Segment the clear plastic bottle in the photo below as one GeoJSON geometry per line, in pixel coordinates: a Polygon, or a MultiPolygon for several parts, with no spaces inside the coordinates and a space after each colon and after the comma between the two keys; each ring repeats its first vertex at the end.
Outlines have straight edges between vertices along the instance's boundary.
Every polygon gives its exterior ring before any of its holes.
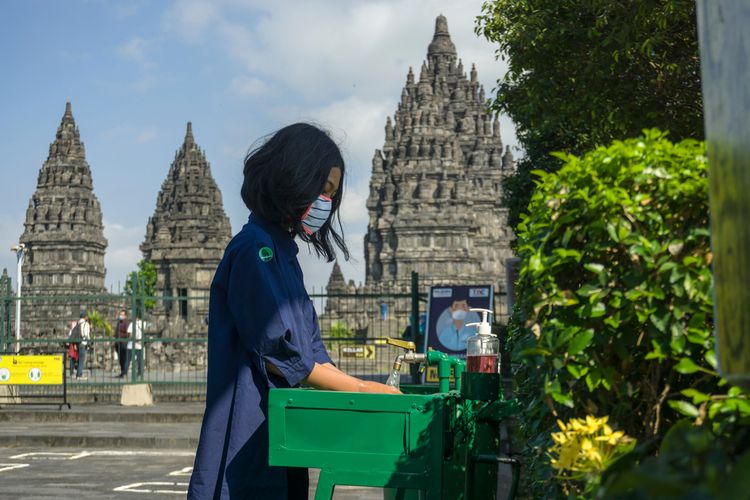
{"type": "Polygon", "coordinates": [[[400,365],[398,369],[394,366],[385,384],[385,385],[393,387],[399,389],[400,387],[400,365]]]}
{"type": "Polygon", "coordinates": [[[498,373],[499,369],[499,340],[496,335],[491,333],[491,328],[488,317],[493,311],[482,309],[471,309],[471,311],[482,313],[482,321],[479,323],[472,323],[468,325],[477,326],[477,334],[471,337],[467,341],[466,366],[466,372],[481,373],[498,373]]]}

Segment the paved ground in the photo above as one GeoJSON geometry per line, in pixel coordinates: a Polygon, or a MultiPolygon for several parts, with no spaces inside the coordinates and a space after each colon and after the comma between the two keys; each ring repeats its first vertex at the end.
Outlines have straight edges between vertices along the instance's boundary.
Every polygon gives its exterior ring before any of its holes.
{"type": "MultiPolygon", "coordinates": [[[[71,498],[86,500],[101,499],[114,499],[185,498],[195,453],[189,450],[78,449],[64,448],[0,448],[0,499],[50,499],[71,498]]],[[[334,495],[334,500],[378,500],[383,498],[381,490],[369,488],[340,487],[334,495]]],[[[311,499],[317,480],[317,471],[311,470],[311,499]]]]}
{"type": "MultiPolygon", "coordinates": [[[[72,409],[59,410],[55,407],[7,406],[0,408],[0,499],[116,499],[185,498],[192,467],[204,403],[166,403],[144,408],[123,407],[116,405],[74,405],[72,409]]],[[[352,487],[339,487],[333,497],[337,500],[381,500],[383,490],[352,487]]],[[[311,499],[317,483],[317,471],[311,470],[311,499]]]]}

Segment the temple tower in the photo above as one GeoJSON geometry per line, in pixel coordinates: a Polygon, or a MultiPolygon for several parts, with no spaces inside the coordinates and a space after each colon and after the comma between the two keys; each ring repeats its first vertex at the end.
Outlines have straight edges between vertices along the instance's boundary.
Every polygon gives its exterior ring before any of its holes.
{"type": "Polygon", "coordinates": [[[154,312],[154,319],[162,327],[186,334],[207,332],[205,321],[208,311],[208,295],[215,270],[231,237],[231,226],[223,208],[222,195],[212,176],[209,164],[204,153],[194,141],[191,123],[188,123],[183,145],[177,151],[157,198],[155,213],[148,220],[145,239],[140,248],[145,259],[153,262],[157,270],[157,292],[167,299],[157,306],[154,312]]]}
{"type": "MultiPolygon", "coordinates": [[[[503,150],[499,121],[488,112],[484,89],[478,82],[476,68],[472,65],[468,76],[450,37],[446,18],[441,15],[436,19],[434,36],[417,77],[410,67],[394,117],[386,118],[384,146],[374,152],[367,208],[369,215],[368,231],[364,239],[366,268],[366,285],[349,292],[351,284],[345,288],[347,292],[382,297],[378,302],[357,307],[355,301],[328,299],[322,318],[323,324],[341,321],[358,331],[366,330],[369,337],[404,329],[411,307],[410,300],[402,298],[409,293],[412,271],[419,272],[422,292],[431,284],[493,284],[495,288],[495,310],[501,322],[507,313],[503,294],[505,290],[505,262],[512,254],[510,243],[514,236],[507,224],[507,210],[501,206],[502,182],[515,168],[510,148],[503,150]]],[[[328,294],[342,293],[345,281],[339,267],[335,266],[328,287],[328,294]]]]}
{"type": "Polygon", "coordinates": [[[502,181],[515,167],[509,149],[503,151],[499,121],[488,112],[484,90],[477,80],[477,73],[473,64],[467,76],[450,37],[446,18],[441,15],[436,20],[434,36],[417,78],[410,67],[394,117],[386,119],[384,147],[374,153],[368,202],[369,222],[365,239],[366,285],[379,283],[400,288],[409,281],[411,272],[416,271],[426,280],[443,283],[493,283],[497,293],[505,289],[505,259],[512,256],[510,245],[513,235],[506,222],[507,210],[501,206],[502,181]]]}
{"type": "Polygon", "coordinates": [[[80,311],[93,306],[85,297],[105,293],[105,273],[104,258],[107,242],[104,236],[100,203],[94,194],[91,171],[85,156],[85,149],[68,102],[54,141],[50,146],[48,156],[39,172],[36,189],[29,202],[20,242],[26,246],[26,257],[22,269],[23,295],[37,300],[22,303],[22,335],[27,338],[42,335],[67,335],[69,321],[78,317],[80,311]],[[56,302],[52,298],[63,295],[78,297],[74,301],[56,302]]]}

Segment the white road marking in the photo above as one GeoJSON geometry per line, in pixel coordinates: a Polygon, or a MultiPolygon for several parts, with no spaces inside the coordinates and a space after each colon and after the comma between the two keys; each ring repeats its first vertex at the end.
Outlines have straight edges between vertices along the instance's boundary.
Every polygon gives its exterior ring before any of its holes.
{"type": "Polygon", "coordinates": [[[0,463],[0,472],[2,472],[17,469],[24,468],[29,466],[29,464],[10,464],[0,463]]]}
{"type": "Polygon", "coordinates": [[[102,456],[145,456],[184,457],[190,457],[195,455],[195,451],[179,451],[181,450],[168,451],[130,450],[132,451],[125,450],[121,451],[117,450],[93,450],[87,453],[91,455],[102,456]]]}
{"type": "Polygon", "coordinates": [[[180,470],[169,473],[169,476],[190,476],[192,473],[193,467],[185,467],[180,470]]]}
{"type": "Polygon", "coordinates": [[[189,451],[151,451],[145,450],[131,451],[109,450],[94,450],[90,451],[83,451],[75,453],[67,452],[33,452],[20,454],[9,457],[11,459],[15,459],[30,458],[36,460],[42,459],[45,460],[75,460],[92,456],[109,456],[113,457],[136,456],[180,457],[192,457],[196,453],[189,451]]]}
{"type": "Polygon", "coordinates": [[[48,460],[62,460],[69,459],[76,454],[68,452],[32,452],[30,453],[25,453],[8,457],[11,459],[16,459],[29,458],[33,460],[43,459],[48,460]]]}
{"type": "Polygon", "coordinates": [[[174,490],[172,489],[146,489],[145,486],[152,487],[183,487],[187,488],[188,483],[176,482],[139,482],[114,488],[113,491],[121,492],[144,493],[161,493],[185,495],[187,493],[187,489],[174,490]]]}

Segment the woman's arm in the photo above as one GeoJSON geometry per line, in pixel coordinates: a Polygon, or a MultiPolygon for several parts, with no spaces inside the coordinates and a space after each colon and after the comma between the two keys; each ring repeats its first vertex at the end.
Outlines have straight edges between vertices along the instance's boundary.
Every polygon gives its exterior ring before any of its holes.
{"type": "MultiPolygon", "coordinates": [[[[364,381],[346,374],[329,363],[323,364],[315,363],[312,371],[303,382],[318,389],[335,391],[358,392],[377,393],[398,394],[402,393],[398,389],[379,383],[371,381],[364,381]]],[[[271,373],[278,376],[283,376],[279,370],[271,363],[266,363],[266,369],[271,373]]]]}

